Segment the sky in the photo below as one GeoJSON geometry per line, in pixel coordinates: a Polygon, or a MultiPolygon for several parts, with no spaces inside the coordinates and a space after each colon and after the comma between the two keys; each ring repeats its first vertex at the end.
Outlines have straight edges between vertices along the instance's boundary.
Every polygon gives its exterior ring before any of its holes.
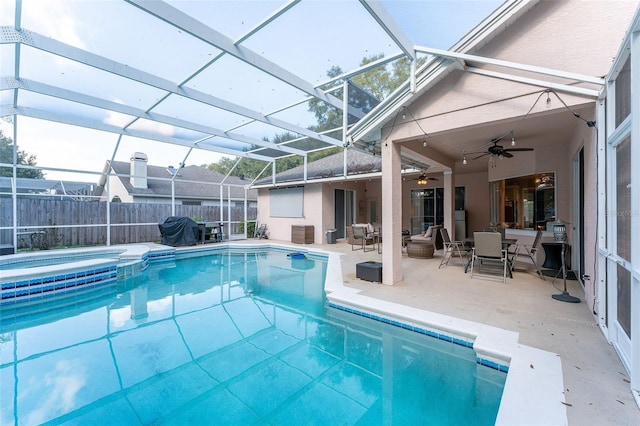
{"type": "MultiPolygon", "coordinates": [[[[179,82],[215,54],[211,47],[165,25],[120,0],[23,0],[22,27],[157,75],[170,81],[179,82]]],[[[326,70],[335,64],[346,70],[357,68],[363,56],[379,53],[390,55],[399,50],[376,26],[356,0],[304,0],[242,44],[315,85],[326,80],[326,70]]],[[[19,149],[36,156],[38,166],[100,172],[118,144],[118,135],[110,133],[26,117],[17,116],[19,149]]],[[[386,0],[381,2],[414,45],[447,49],[503,2],[480,0],[472,1],[386,0]]],[[[118,77],[27,47],[21,50],[20,76],[117,102],[145,109],[162,95],[161,91],[128,82],[118,77]]],[[[216,64],[188,82],[188,86],[267,114],[305,96],[301,92],[279,83],[274,86],[268,78],[228,55],[216,64]]],[[[235,41],[280,5],[281,1],[197,1],[178,0],[168,2],[235,41]]],[[[146,152],[151,165],[177,166],[187,155],[185,147],[127,137],[120,140],[115,160],[128,161],[132,152],[146,152]]],[[[85,117],[121,127],[130,120],[130,116],[78,107],[57,99],[21,90],[19,104],[85,117]]],[[[196,119],[227,131],[239,124],[238,117],[194,105],[192,101],[177,98],[163,104],[153,111],[179,118],[196,119]]],[[[313,124],[313,119],[304,105],[276,116],[303,127],[313,124]]],[[[11,45],[0,45],[0,75],[13,76],[15,49],[11,45]]],[[[261,138],[279,131],[263,124],[251,124],[236,131],[250,137],[261,138]]],[[[47,179],[96,181],[98,177],[47,169],[47,179]]],[[[13,25],[14,0],[0,0],[0,25],[13,25]]],[[[189,157],[185,164],[205,164],[219,161],[221,154],[200,151],[189,157]]],[[[151,122],[137,122],[135,128],[171,132],[151,122]]],[[[14,98],[10,90],[0,93],[0,104],[11,104],[14,98]]],[[[11,125],[1,120],[0,126],[6,135],[13,136],[11,125]]]]}

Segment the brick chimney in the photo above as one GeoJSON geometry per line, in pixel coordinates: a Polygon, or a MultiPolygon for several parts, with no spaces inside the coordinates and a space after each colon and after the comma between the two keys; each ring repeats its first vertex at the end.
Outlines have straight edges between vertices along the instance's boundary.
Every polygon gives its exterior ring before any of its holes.
{"type": "Polygon", "coordinates": [[[147,189],[147,163],[148,159],[146,154],[139,152],[135,152],[130,159],[130,181],[131,185],[135,188],[142,189],[147,189]]]}

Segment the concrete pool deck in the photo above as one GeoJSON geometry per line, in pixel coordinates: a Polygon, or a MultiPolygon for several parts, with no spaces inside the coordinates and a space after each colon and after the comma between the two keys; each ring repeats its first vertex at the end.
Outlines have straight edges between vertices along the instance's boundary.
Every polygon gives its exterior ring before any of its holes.
{"type": "MultiPolygon", "coordinates": [[[[508,330],[518,333],[520,344],[558,354],[561,358],[566,412],[569,425],[640,425],[640,411],[630,391],[628,375],[613,347],[607,343],[605,337],[591,314],[592,301],[585,301],[582,287],[577,281],[567,280],[567,288],[570,294],[580,298],[581,302],[577,304],[556,301],[550,296],[561,292],[563,281],[547,277],[545,282],[537,276],[533,267],[518,263],[514,278],[508,280],[506,285],[499,281],[470,278],[461,265],[453,263],[438,269],[442,252],[437,250],[433,259],[415,259],[403,254],[403,280],[393,287],[356,279],[356,263],[368,261],[380,261],[382,256],[375,251],[352,251],[349,244],[340,240],[335,245],[293,245],[301,249],[316,249],[341,253],[344,286],[359,291],[360,295],[508,330]]],[[[264,243],[292,245],[288,242],[268,240],[264,243]]],[[[257,243],[254,239],[247,243],[257,243]]]]}

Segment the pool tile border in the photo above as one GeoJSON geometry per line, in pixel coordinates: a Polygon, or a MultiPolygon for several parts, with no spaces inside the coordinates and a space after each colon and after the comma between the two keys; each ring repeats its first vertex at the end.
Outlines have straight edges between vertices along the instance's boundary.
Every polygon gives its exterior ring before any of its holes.
{"type": "Polygon", "coordinates": [[[24,265],[24,268],[7,269],[0,272],[0,306],[4,306],[27,302],[111,284],[139,273],[147,267],[149,259],[173,256],[175,249],[150,250],[148,246],[132,245],[104,248],[66,249],[57,253],[47,252],[9,256],[2,259],[0,266],[10,264],[24,265]],[[56,264],[43,266],[32,266],[44,258],[53,259],[56,264]]]}
{"type": "Polygon", "coordinates": [[[10,281],[2,283],[0,294],[0,305],[9,305],[25,301],[32,301],[55,295],[63,294],[114,282],[117,280],[117,264],[85,269],[81,271],[71,272],[50,276],[36,277],[29,279],[21,279],[17,281],[10,281]]]}
{"type": "MultiPolygon", "coordinates": [[[[357,315],[387,324],[407,330],[468,348],[474,349],[473,341],[466,340],[458,337],[443,333],[440,333],[424,327],[414,325],[381,315],[374,314],[369,312],[330,302],[329,301],[328,306],[339,310],[357,315]]],[[[506,373],[508,373],[509,365],[499,363],[495,361],[478,356],[476,356],[476,362],[481,365],[506,373]]]]}

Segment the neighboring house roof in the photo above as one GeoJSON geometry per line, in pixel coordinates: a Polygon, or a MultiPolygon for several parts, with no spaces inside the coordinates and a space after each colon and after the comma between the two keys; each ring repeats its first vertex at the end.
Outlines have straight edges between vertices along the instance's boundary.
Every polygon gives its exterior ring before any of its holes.
{"type": "MultiPolygon", "coordinates": [[[[344,153],[342,152],[328,156],[307,164],[307,180],[316,180],[340,177],[344,176],[344,153]]],[[[348,176],[376,173],[381,172],[381,157],[372,155],[354,150],[347,150],[347,172],[348,176]]],[[[294,168],[281,172],[276,175],[276,184],[301,181],[304,179],[304,166],[299,166],[294,168]]],[[[270,177],[255,182],[254,186],[267,186],[273,183],[270,177]]]]}
{"type": "MultiPolygon", "coordinates": [[[[175,193],[177,198],[184,199],[213,200],[219,200],[220,196],[219,186],[210,184],[223,182],[224,175],[200,166],[191,165],[181,169],[175,179],[175,193]]],[[[167,167],[147,165],[147,188],[134,188],[131,184],[129,177],[130,171],[130,162],[113,161],[112,166],[113,172],[117,174],[124,187],[130,195],[141,197],[171,197],[172,192],[170,179],[172,175],[167,167]]],[[[245,196],[244,187],[249,185],[250,181],[233,176],[229,176],[224,182],[229,185],[231,199],[244,200],[245,196]]],[[[257,200],[257,190],[249,190],[246,197],[250,200],[257,200]]],[[[226,185],[223,190],[224,198],[228,196],[226,185]]]]}

